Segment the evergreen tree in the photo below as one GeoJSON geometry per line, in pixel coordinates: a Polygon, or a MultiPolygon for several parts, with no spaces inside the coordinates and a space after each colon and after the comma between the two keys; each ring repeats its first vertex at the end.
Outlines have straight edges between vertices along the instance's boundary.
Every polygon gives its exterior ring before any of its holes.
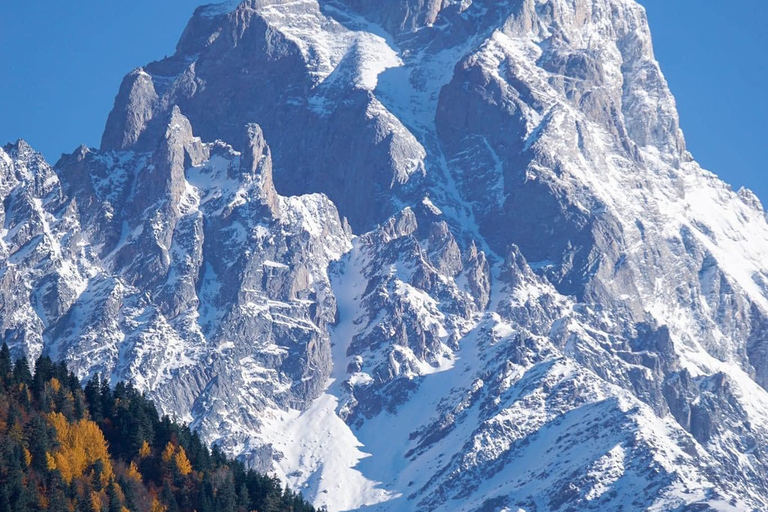
{"type": "Polygon", "coordinates": [[[100,459],[94,462],[92,466],[92,481],[93,489],[98,492],[102,490],[102,485],[103,475],[105,470],[105,466],[103,461],[100,459]]]}
{"type": "Polygon", "coordinates": [[[73,392],[73,419],[77,421],[84,419],[86,410],[86,405],[84,400],[82,394],[78,392],[73,392]]]}
{"type": "Polygon", "coordinates": [[[11,358],[10,351],[8,346],[4,341],[0,350],[0,380],[6,383],[8,382],[8,378],[13,368],[13,363],[11,358]]]}
{"type": "Polygon", "coordinates": [[[11,510],[14,512],[32,512],[33,498],[31,490],[23,482],[24,478],[23,474],[18,467],[14,471],[14,475],[8,479],[12,482],[10,487],[11,501],[11,510]]]}
{"type": "Polygon", "coordinates": [[[88,486],[84,486],[82,494],[79,498],[77,506],[77,512],[94,512],[94,508],[95,510],[92,494],[92,489],[88,486]]]}
{"type": "Polygon", "coordinates": [[[100,387],[100,382],[99,375],[97,374],[89,380],[84,389],[84,392],[91,419],[99,424],[103,419],[103,409],[101,401],[100,387]]]}
{"type": "Polygon", "coordinates": [[[27,358],[23,356],[17,360],[14,366],[13,373],[13,379],[14,383],[19,384],[26,384],[27,386],[31,385],[32,381],[32,376],[27,358]]]}
{"type": "Polygon", "coordinates": [[[48,356],[40,356],[35,363],[35,371],[32,384],[32,389],[36,399],[40,400],[46,384],[50,379],[54,377],[54,371],[55,367],[53,362],[48,356]]]}
{"type": "Polygon", "coordinates": [[[0,512],[12,512],[11,508],[9,495],[9,491],[6,485],[0,485],[0,512]]]}
{"type": "Polygon", "coordinates": [[[223,487],[218,494],[217,505],[217,510],[224,512],[235,512],[237,508],[237,495],[234,480],[231,474],[226,477],[223,487]]]}
{"type": "Polygon", "coordinates": [[[214,500],[213,484],[211,480],[210,474],[206,474],[200,486],[199,494],[198,498],[199,512],[216,512],[214,500]]]}
{"type": "Polygon", "coordinates": [[[54,365],[54,374],[57,379],[68,386],[72,392],[76,391],[80,389],[79,381],[75,380],[75,385],[73,388],[70,381],[69,382],[70,377],[74,377],[73,373],[69,371],[68,367],[64,361],[62,361],[54,365]]]}
{"type": "Polygon", "coordinates": [[[111,416],[112,412],[113,402],[113,397],[111,389],[109,383],[109,379],[102,375],[101,382],[100,394],[101,398],[102,410],[103,414],[107,417],[111,416]]]}
{"type": "Polygon", "coordinates": [[[53,449],[53,436],[46,420],[41,416],[35,416],[30,423],[29,450],[32,457],[32,466],[38,471],[42,473],[47,472],[47,459],[46,454],[53,449]]]}
{"type": "Polygon", "coordinates": [[[237,510],[241,512],[250,512],[250,499],[248,489],[244,482],[243,484],[241,484],[238,492],[237,501],[237,510]]]}
{"type": "Polygon", "coordinates": [[[180,510],[179,506],[172,488],[170,481],[166,480],[163,485],[161,496],[161,500],[163,504],[167,506],[167,512],[179,512],[180,510]]]}
{"type": "MultiPolygon", "coordinates": [[[[67,381],[68,387],[72,393],[81,391],[81,383],[73,371],[68,373],[67,381]]],[[[66,365],[63,366],[63,372],[67,372],[66,365]]]]}
{"type": "Polygon", "coordinates": [[[137,491],[137,482],[131,480],[125,477],[121,477],[120,481],[120,485],[123,491],[125,502],[125,507],[132,512],[140,511],[140,498],[137,491]]]}
{"type": "Polygon", "coordinates": [[[279,512],[281,509],[282,503],[282,498],[281,494],[277,493],[269,493],[263,501],[263,503],[261,511],[266,512],[279,512]]]}
{"type": "Polygon", "coordinates": [[[48,484],[49,494],[49,512],[68,512],[68,506],[65,491],[64,483],[59,472],[57,471],[53,471],[48,484]]]}
{"type": "Polygon", "coordinates": [[[109,501],[108,508],[108,512],[122,512],[122,504],[117,489],[117,485],[113,479],[109,485],[107,489],[107,496],[109,501]]]}

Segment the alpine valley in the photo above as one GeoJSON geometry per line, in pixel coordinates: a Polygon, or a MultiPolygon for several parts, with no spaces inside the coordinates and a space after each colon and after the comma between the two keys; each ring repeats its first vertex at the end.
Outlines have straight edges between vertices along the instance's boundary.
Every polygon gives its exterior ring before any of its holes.
{"type": "Polygon", "coordinates": [[[768,224],[760,201],[746,188],[737,192],[698,165],[686,150],[673,97],[654,57],[645,10],[633,0],[248,0],[197,8],[172,56],[137,69],[123,79],[98,150],[81,147],[52,166],[23,140],[0,149],[0,337],[15,354],[64,360],[83,381],[99,373],[115,383],[129,380],[165,413],[189,424],[203,439],[260,471],[276,475],[312,502],[333,512],[766,511],[768,502],[768,224]]]}

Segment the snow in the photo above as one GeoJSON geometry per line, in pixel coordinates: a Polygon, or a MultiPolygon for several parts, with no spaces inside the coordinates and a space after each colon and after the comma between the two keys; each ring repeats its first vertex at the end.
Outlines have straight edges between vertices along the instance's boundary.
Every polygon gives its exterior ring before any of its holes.
{"type": "Polygon", "coordinates": [[[197,11],[198,15],[208,18],[213,18],[230,13],[238,7],[242,2],[242,0],[228,0],[228,1],[202,6],[197,11]]]}
{"type": "Polygon", "coordinates": [[[12,166],[13,162],[9,155],[4,151],[2,147],[0,147],[0,158],[5,165],[8,166],[12,166]]]}
{"type": "Polygon", "coordinates": [[[349,30],[337,21],[322,14],[318,2],[314,0],[295,0],[286,2],[272,2],[257,8],[260,15],[271,25],[298,46],[310,72],[315,78],[317,86],[327,80],[342,64],[352,75],[349,80],[355,87],[367,90],[375,89],[380,74],[388,68],[400,66],[402,62],[381,36],[366,32],[349,30]]]}
{"type": "Polygon", "coordinates": [[[273,411],[274,416],[268,417],[262,435],[284,456],[278,464],[280,477],[294,488],[300,490],[308,496],[314,496],[314,506],[326,506],[333,511],[345,511],[376,504],[391,498],[391,494],[380,488],[378,484],[366,478],[356,468],[361,461],[370,455],[362,451],[362,446],[350,429],[336,414],[337,398],[326,393],[315,400],[308,410],[301,412],[295,410],[283,411],[273,411]]]}
{"type": "Polygon", "coordinates": [[[261,263],[265,266],[274,268],[287,269],[289,268],[288,265],[270,260],[265,260],[261,263]]]}
{"type": "Polygon", "coordinates": [[[430,211],[432,213],[436,215],[442,215],[442,211],[434,205],[434,204],[430,199],[429,197],[424,197],[422,201],[422,205],[423,203],[430,211]]]}

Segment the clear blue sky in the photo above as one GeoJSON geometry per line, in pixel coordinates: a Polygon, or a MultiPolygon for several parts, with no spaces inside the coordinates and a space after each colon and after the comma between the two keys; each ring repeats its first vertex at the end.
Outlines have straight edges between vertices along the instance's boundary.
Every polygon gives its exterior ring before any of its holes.
{"type": "MultiPolygon", "coordinates": [[[[0,17],[0,144],[23,137],[54,162],[64,152],[72,152],[81,142],[96,147],[122,76],[133,68],[171,53],[195,6],[204,3],[199,0],[133,0],[129,2],[112,0],[80,0],[73,2],[54,0],[4,2],[0,17]]],[[[768,2],[755,0],[641,0],[648,10],[657,56],[677,99],[688,146],[700,163],[737,187],[743,185],[753,188],[768,206],[768,50],[768,30],[764,29],[768,13],[768,2]]]]}

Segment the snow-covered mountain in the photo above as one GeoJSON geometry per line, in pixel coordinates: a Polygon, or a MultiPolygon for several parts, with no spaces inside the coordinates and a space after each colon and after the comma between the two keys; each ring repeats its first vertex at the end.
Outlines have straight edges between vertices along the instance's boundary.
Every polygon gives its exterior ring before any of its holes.
{"type": "Polygon", "coordinates": [[[673,98],[655,60],[645,12],[634,0],[251,0],[198,8],[173,56],[129,73],[120,89],[99,150],[82,147],[52,167],[22,140],[0,150],[0,333],[16,353],[64,358],[84,379],[98,372],[132,381],[156,400],[163,411],[190,423],[209,441],[280,477],[332,511],[749,511],[768,510],[768,224],[759,200],[748,190],[735,191],[699,166],[685,149],[673,98]]]}

